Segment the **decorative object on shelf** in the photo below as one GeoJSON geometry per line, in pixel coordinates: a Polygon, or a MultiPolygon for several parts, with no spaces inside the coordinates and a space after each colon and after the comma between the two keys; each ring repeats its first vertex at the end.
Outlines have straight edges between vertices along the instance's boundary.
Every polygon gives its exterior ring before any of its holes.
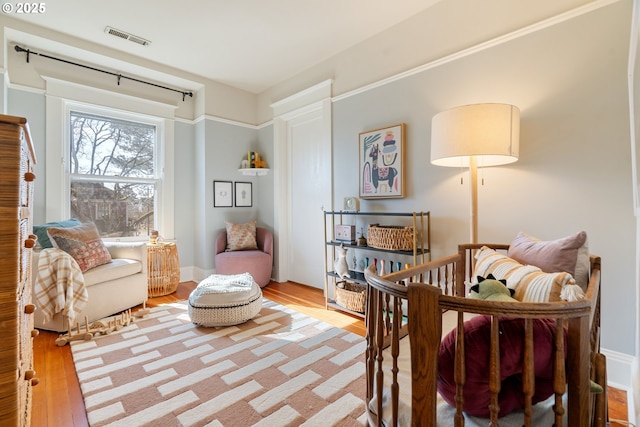
{"type": "Polygon", "coordinates": [[[214,207],[233,207],[232,181],[215,181],[215,179],[213,183],[214,203],[214,207]]]}
{"type": "Polygon", "coordinates": [[[391,250],[408,251],[412,250],[414,246],[414,230],[413,226],[382,226],[378,224],[370,224],[368,227],[368,245],[375,248],[391,250]]]}
{"type": "Polygon", "coordinates": [[[252,207],[252,182],[235,182],[235,207],[252,207]]]}
{"type": "Polygon", "coordinates": [[[401,198],[405,197],[404,145],[405,123],[388,127],[360,133],[359,138],[359,196],[364,199],[389,198],[401,198]]]}
{"type": "Polygon", "coordinates": [[[357,241],[357,246],[361,246],[364,247],[368,245],[367,240],[364,236],[364,233],[362,227],[361,230],[360,236],[357,241]]]}
{"type": "Polygon", "coordinates": [[[151,244],[155,244],[158,242],[159,232],[156,230],[152,230],[150,234],[150,239],[149,243],[151,244]]]}
{"type": "Polygon", "coordinates": [[[261,157],[260,153],[252,151],[248,151],[247,158],[247,163],[245,164],[243,159],[242,168],[267,168],[266,162],[261,157]]]}
{"type": "Polygon", "coordinates": [[[356,244],[355,233],[355,225],[350,225],[336,224],[335,227],[335,240],[351,244],[356,244]]]}
{"type": "Polygon", "coordinates": [[[366,285],[358,283],[348,282],[337,282],[334,288],[335,300],[338,305],[354,312],[364,313],[366,306],[366,285]]]}
{"type": "Polygon", "coordinates": [[[441,112],[433,117],[432,122],[431,147],[431,163],[435,165],[453,167],[469,167],[471,182],[471,217],[470,242],[475,244],[478,240],[477,223],[477,171],[478,167],[494,166],[508,164],[518,160],[519,151],[520,110],[516,106],[505,104],[473,104],[459,107],[441,112]]]}
{"type": "Polygon", "coordinates": [[[342,243],[339,247],[336,247],[336,254],[337,256],[334,262],[334,268],[336,273],[341,279],[350,278],[349,270],[347,262],[347,254],[348,250],[347,250],[342,243]]]}
{"type": "Polygon", "coordinates": [[[360,206],[359,199],[356,197],[345,197],[344,200],[343,209],[346,211],[354,212],[358,212],[360,210],[360,206]]]}

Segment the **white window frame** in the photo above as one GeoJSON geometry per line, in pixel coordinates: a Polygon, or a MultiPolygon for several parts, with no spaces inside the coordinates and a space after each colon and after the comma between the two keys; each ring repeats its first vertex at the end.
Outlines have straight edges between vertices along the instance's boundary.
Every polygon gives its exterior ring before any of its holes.
{"type": "MultiPolygon", "coordinates": [[[[71,110],[154,124],[157,130],[157,150],[155,158],[158,183],[157,187],[156,204],[157,208],[156,223],[160,234],[166,239],[174,239],[174,165],[172,160],[174,152],[174,106],[93,88],[53,78],[43,77],[47,83],[46,98],[46,127],[45,218],[46,222],[63,220],[70,217],[70,158],[69,135],[70,129],[69,114],[71,110]]],[[[117,240],[146,240],[147,236],[121,237],[117,240]]]]}

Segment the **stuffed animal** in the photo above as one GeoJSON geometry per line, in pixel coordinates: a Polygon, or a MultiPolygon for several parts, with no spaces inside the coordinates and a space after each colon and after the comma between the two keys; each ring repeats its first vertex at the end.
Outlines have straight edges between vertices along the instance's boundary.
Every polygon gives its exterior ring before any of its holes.
{"type": "Polygon", "coordinates": [[[515,291],[507,287],[505,279],[497,280],[491,273],[485,278],[481,276],[477,276],[478,283],[470,288],[469,297],[475,299],[480,299],[496,301],[518,301],[513,298],[515,291]]]}
{"type": "Polygon", "coordinates": [[[335,272],[341,279],[350,278],[348,265],[347,262],[347,250],[342,243],[339,247],[336,247],[336,251],[337,257],[334,262],[334,266],[335,272]]]}

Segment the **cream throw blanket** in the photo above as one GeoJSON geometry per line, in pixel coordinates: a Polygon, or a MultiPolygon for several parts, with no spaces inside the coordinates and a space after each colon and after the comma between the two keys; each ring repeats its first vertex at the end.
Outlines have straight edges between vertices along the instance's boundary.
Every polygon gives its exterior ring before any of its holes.
{"type": "Polygon", "coordinates": [[[39,256],[38,271],[34,288],[34,299],[43,316],[44,322],[51,320],[56,313],[61,313],[68,318],[69,326],[74,323],[78,314],[82,312],[88,301],[88,294],[84,282],[84,278],[79,266],[73,257],[67,253],[57,248],[48,248],[41,251],[39,256]]]}

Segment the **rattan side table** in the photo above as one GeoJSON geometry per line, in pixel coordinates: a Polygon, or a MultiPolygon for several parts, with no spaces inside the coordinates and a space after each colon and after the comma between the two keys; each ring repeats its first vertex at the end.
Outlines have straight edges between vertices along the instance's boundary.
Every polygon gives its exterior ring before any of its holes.
{"type": "Polygon", "coordinates": [[[158,243],[154,244],[148,243],[147,248],[148,278],[148,289],[149,297],[156,297],[166,295],[175,292],[180,282],[180,268],[177,247],[175,243],[158,243]]]}

